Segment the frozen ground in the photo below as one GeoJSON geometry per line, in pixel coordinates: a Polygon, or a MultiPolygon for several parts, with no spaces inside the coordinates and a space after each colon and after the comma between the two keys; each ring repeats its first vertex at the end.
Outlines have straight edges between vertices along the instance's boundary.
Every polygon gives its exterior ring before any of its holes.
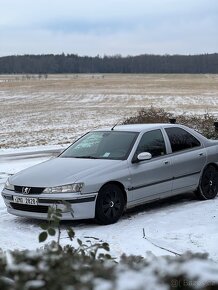
{"type": "MultiPolygon", "coordinates": [[[[34,76],[0,76],[0,192],[9,175],[27,167],[51,158],[51,150],[61,148],[61,144],[67,144],[87,130],[106,125],[113,125],[117,122],[131,115],[141,108],[151,106],[162,107],[172,112],[198,113],[202,114],[208,111],[218,116],[218,75],[84,75],[63,75],[59,76],[49,76],[45,79],[34,76]],[[29,151],[27,155],[22,153],[29,151]]],[[[208,252],[211,258],[218,262],[218,198],[214,200],[201,202],[196,200],[194,195],[188,193],[183,195],[160,202],[140,207],[125,214],[117,224],[106,226],[98,226],[92,221],[78,221],[69,223],[75,230],[78,237],[94,236],[110,243],[113,256],[118,256],[124,252],[128,254],[145,255],[148,250],[157,255],[180,253],[190,250],[194,252],[208,252]]],[[[12,216],[7,213],[2,197],[0,197],[0,248],[6,249],[25,248],[33,249],[40,246],[38,243],[39,221],[12,216]]],[[[63,236],[62,243],[68,243],[67,239],[63,236]]]]}
{"type": "Polygon", "coordinates": [[[181,113],[198,113],[203,114],[207,111],[218,115],[218,75],[164,75],[159,74],[155,75],[149,75],[109,74],[107,75],[50,75],[46,78],[35,76],[0,76],[0,147],[14,148],[24,146],[30,146],[50,144],[66,144],[71,142],[76,137],[86,131],[94,128],[107,125],[111,126],[129,116],[133,115],[139,108],[152,106],[164,108],[172,112],[181,113]]]}
{"type": "MultiPolygon", "coordinates": [[[[197,201],[192,194],[187,193],[183,195],[172,198],[141,207],[126,213],[119,222],[113,225],[103,226],[98,226],[92,221],[79,221],[64,223],[62,227],[71,225],[75,229],[77,237],[82,238],[90,236],[99,238],[110,243],[113,256],[119,256],[124,252],[128,254],[143,255],[144,257],[149,250],[156,255],[164,255],[168,254],[173,255],[172,251],[179,254],[190,250],[194,252],[208,252],[210,256],[213,260],[218,261],[218,248],[217,244],[218,236],[218,198],[210,201],[197,201]]],[[[0,197],[0,248],[5,249],[33,249],[40,246],[37,239],[38,235],[40,231],[39,226],[41,222],[35,220],[12,216],[7,213],[2,197],[0,197]]],[[[51,157],[50,151],[53,147],[40,148],[36,148],[13,150],[0,150],[0,191],[3,187],[3,184],[9,175],[34,164],[44,161],[51,157]],[[24,155],[25,151],[29,154],[24,155]]],[[[68,243],[67,239],[63,234],[62,243],[68,243]]],[[[59,147],[54,148],[59,150],[59,147]]]]}

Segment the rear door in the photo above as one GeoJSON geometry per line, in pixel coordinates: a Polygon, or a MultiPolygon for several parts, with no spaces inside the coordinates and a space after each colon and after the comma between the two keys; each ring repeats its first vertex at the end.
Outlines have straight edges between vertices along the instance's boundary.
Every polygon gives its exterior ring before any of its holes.
{"type": "Polygon", "coordinates": [[[202,168],[203,168],[206,162],[206,150],[197,138],[187,131],[179,127],[173,127],[171,128],[165,128],[168,137],[171,145],[172,151],[172,156],[171,161],[172,159],[173,177],[173,192],[181,192],[190,189],[195,188],[198,184],[202,168]]]}
{"type": "Polygon", "coordinates": [[[160,193],[171,192],[172,188],[172,166],[170,158],[167,154],[166,146],[164,138],[161,129],[155,129],[147,132],[143,134],[134,155],[132,162],[129,166],[130,171],[131,175],[131,183],[132,187],[128,189],[132,193],[131,198],[131,204],[137,204],[142,203],[147,200],[154,199],[158,198],[160,193]],[[151,153],[152,157],[150,160],[146,160],[138,162],[135,162],[139,153],[146,152],[151,153]]]}

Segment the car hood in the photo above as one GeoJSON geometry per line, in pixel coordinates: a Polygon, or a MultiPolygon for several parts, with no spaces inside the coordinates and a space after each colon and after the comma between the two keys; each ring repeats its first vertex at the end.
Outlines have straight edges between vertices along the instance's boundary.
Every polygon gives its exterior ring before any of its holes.
{"type": "Polygon", "coordinates": [[[50,160],[26,169],[10,177],[10,183],[14,185],[20,186],[35,187],[52,187],[66,184],[70,184],[75,182],[79,179],[84,178],[89,175],[97,172],[101,173],[105,168],[109,169],[117,166],[117,165],[123,161],[118,160],[88,159],[64,158],[55,158],[50,160]]]}

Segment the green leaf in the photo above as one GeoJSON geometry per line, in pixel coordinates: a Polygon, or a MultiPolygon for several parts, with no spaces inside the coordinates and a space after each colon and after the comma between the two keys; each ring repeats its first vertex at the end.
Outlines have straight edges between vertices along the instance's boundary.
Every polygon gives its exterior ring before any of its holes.
{"type": "Polygon", "coordinates": [[[78,244],[81,246],[82,246],[82,241],[79,239],[77,239],[78,244]]]}
{"type": "Polygon", "coordinates": [[[62,214],[62,210],[58,208],[57,208],[55,212],[56,214],[59,213],[57,214],[62,214]]]}
{"type": "Polygon", "coordinates": [[[53,214],[54,211],[52,207],[49,207],[48,210],[48,219],[50,219],[52,214],[53,214]]]}
{"type": "Polygon", "coordinates": [[[55,216],[52,220],[52,224],[56,227],[60,224],[60,219],[55,216]]]}
{"type": "Polygon", "coordinates": [[[111,255],[107,254],[105,256],[106,259],[112,259],[111,255]]]}
{"type": "Polygon", "coordinates": [[[47,224],[43,223],[45,224],[40,224],[40,228],[43,230],[47,230],[48,228],[48,224],[47,224]]]}
{"type": "Polygon", "coordinates": [[[40,233],[39,238],[39,242],[43,242],[47,239],[48,235],[46,231],[44,231],[40,233]]]}
{"type": "Polygon", "coordinates": [[[85,251],[82,249],[81,248],[80,253],[82,256],[85,256],[85,251]]]}
{"type": "Polygon", "coordinates": [[[105,251],[110,251],[109,244],[107,243],[103,243],[102,246],[103,247],[105,251]]]}
{"type": "Polygon", "coordinates": [[[51,236],[55,236],[56,232],[54,228],[50,227],[49,229],[48,227],[48,234],[51,236]]]}
{"type": "Polygon", "coordinates": [[[90,255],[94,260],[95,258],[95,254],[92,250],[90,253],[90,255]]]}
{"type": "Polygon", "coordinates": [[[104,259],[105,257],[106,256],[102,253],[101,252],[98,256],[98,259],[104,259]]]}
{"type": "Polygon", "coordinates": [[[75,236],[75,233],[72,228],[68,227],[67,229],[68,237],[70,238],[71,242],[75,236]]]}
{"type": "Polygon", "coordinates": [[[59,218],[62,217],[62,213],[61,212],[57,212],[56,211],[55,216],[59,218]]]}

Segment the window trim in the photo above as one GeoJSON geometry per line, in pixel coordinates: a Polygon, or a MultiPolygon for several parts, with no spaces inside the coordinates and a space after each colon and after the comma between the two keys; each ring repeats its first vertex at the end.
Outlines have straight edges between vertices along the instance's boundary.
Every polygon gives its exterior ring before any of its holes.
{"type": "Polygon", "coordinates": [[[164,128],[165,134],[167,138],[170,148],[171,152],[168,153],[170,154],[174,154],[185,153],[183,152],[198,150],[198,149],[203,147],[202,143],[199,139],[198,137],[197,137],[193,134],[187,130],[178,126],[173,126],[175,127],[166,127],[164,128]],[[193,147],[180,150],[173,152],[171,144],[169,137],[167,133],[167,129],[175,129],[173,128],[180,129],[186,132],[195,138],[200,144],[201,145],[193,147]]]}
{"type": "Polygon", "coordinates": [[[166,157],[169,153],[168,152],[168,145],[166,141],[165,134],[163,133],[166,133],[162,131],[162,128],[157,128],[155,129],[149,130],[145,132],[142,132],[142,133],[141,137],[139,134],[139,139],[137,143],[135,150],[134,148],[134,153],[132,154],[131,163],[137,163],[142,164],[140,163],[148,162],[154,159],[156,160],[160,158],[166,157]],[[136,158],[134,158],[136,154],[136,152],[141,140],[146,133],[152,132],[153,131],[160,131],[162,135],[165,146],[165,152],[167,152],[163,155],[156,156],[151,158],[151,159],[138,162],[135,162],[136,158]]]}
{"type": "Polygon", "coordinates": [[[128,151],[125,156],[121,159],[103,158],[97,158],[100,160],[119,160],[121,161],[128,160],[129,157],[137,140],[139,136],[140,132],[135,131],[117,130],[105,130],[101,129],[103,130],[96,130],[90,131],[84,134],[80,137],[77,139],[72,143],[63,151],[56,157],[61,158],[76,158],[74,157],[66,157],[62,156],[70,147],[83,138],[90,133],[99,132],[107,133],[111,132],[120,133],[134,133],[135,135],[133,140],[128,151]]]}

